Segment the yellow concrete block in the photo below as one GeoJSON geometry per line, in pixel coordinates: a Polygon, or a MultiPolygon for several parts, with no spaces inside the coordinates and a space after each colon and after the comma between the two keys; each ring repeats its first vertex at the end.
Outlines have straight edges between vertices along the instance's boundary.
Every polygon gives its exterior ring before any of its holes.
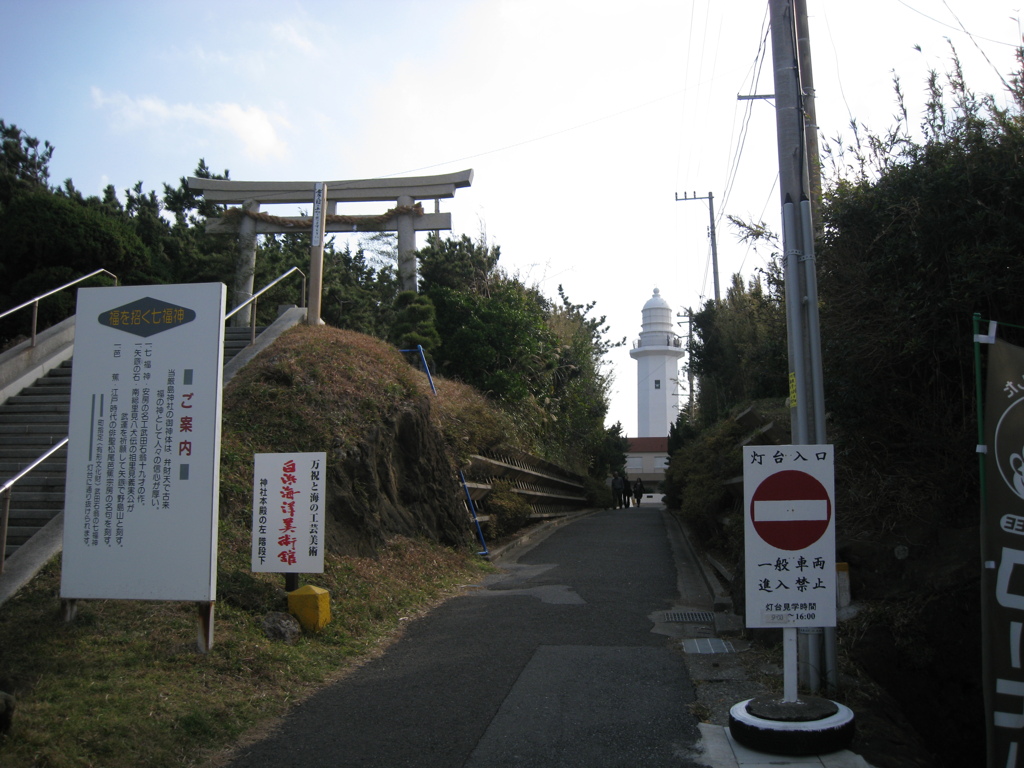
{"type": "Polygon", "coordinates": [[[288,604],[289,612],[297,618],[304,629],[308,631],[319,631],[331,620],[329,591],[310,585],[306,585],[288,594],[288,604]]]}

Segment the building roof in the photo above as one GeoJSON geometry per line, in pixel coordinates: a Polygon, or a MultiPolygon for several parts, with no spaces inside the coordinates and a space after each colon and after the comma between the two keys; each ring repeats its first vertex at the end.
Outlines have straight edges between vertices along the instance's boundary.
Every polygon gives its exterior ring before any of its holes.
{"type": "Polygon", "coordinates": [[[663,309],[671,311],[671,307],[665,299],[660,296],[660,291],[658,288],[654,288],[652,297],[644,305],[643,309],[663,309]]]}
{"type": "Polygon", "coordinates": [[[667,453],[668,449],[668,436],[664,437],[643,437],[627,438],[630,447],[629,453],[667,453]]]}

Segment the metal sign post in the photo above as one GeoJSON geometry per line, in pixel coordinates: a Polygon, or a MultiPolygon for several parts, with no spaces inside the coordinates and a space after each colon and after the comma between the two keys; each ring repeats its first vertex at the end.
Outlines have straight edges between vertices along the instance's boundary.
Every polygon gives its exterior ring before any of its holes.
{"type": "Polygon", "coordinates": [[[748,446],[744,448],[746,623],[748,627],[784,629],[785,659],[785,701],[798,701],[796,657],[797,628],[836,626],[836,589],[833,449],[827,445],[790,445],[786,446],[748,446]]]}

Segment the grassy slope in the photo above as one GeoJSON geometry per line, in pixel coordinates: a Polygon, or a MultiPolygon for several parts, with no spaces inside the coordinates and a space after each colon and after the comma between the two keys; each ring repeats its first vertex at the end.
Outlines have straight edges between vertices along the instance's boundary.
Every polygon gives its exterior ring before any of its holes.
{"type": "MultiPolygon", "coordinates": [[[[355,439],[404,398],[431,391],[425,376],[409,367],[391,347],[367,337],[326,328],[300,328],[288,333],[267,356],[250,365],[225,391],[218,596],[214,648],[206,656],[196,653],[196,613],[191,604],[96,601],[81,604],[77,621],[66,625],[59,617],[59,557],[0,611],[0,688],[17,696],[14,729],[0,740],[0,766],[97,766],[112,768],[202,764],[220,749],[284,712],[286,708],[395,636],[405,620],[490,567],[473,556],[473,546],[461,552],[420,541],[395,538],[377,558],[326,556],[325,573],[307,580],[331,592],[332,621],[319,635],[302,637],[293,647],[265,639],[259,623],[267,611],[286,609],[282,576],[249,572],[251,453],[267,450],[326,450],[355,439]]],[[[512,429],[476,391],[442,380],[433,412],[451,447],[453,459],[508,440],[512,429]]]]}

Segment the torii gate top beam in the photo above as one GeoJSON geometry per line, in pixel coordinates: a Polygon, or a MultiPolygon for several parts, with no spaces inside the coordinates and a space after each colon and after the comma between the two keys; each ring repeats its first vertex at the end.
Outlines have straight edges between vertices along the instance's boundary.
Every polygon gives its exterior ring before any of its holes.
{"type": "MultiPolygon", "coordinates": [[[[397,201],[404,196],[416,200],[454,197],[456,189],[471,186],[473,178],[472,168],[464,171],[434,176],[355,180],[325,181],[328,200],[332,202],[356,202],[397,201]]],[[[223,180],[188,177],[189,189],[201,192],[206,201],[225,204],[240,204],[250,200],[265,204],[312,203],[315,182],[262,182],[223,180]]]]}

